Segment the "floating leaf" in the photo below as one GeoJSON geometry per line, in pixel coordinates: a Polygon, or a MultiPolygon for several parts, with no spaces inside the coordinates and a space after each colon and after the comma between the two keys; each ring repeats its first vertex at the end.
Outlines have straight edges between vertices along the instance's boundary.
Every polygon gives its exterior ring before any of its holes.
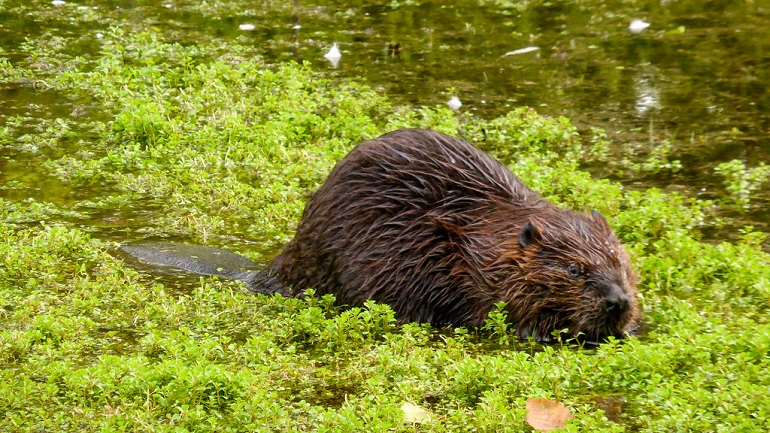
{"type": "Polygon", "coordinates": [[[676,35],[680,34],[684,34],[686,31],[686,27],[684,26],[679,26],[679,27],[667,31],[667,34],[676,35]]]}
{"type": "Polygon", "coordinates": [[[526,405],[528,412],[526,418],[527,423],[536,430],[543,431],[549,431],[562,428],[566,425],[566,421],[574,417],[567,408],[558,402],[552,400],[540,398],[532,398],[527,400],[526,405]]]}
{"type": "Polygon", "coordinates": [[[421,407],[408,402],[404,402],[401,407],[401,409],[404,413],[404,418],[406,422],[420,424],[434,421],[435,414],[421,407]]]}

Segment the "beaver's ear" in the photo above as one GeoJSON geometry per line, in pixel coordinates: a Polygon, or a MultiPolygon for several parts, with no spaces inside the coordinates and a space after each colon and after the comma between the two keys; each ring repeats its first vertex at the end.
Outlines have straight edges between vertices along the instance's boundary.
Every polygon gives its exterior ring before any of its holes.
{"type": "Polygon", "coordinates": [[[537,243],[539,244],[542,238],[540,229],[536,224],[529,220],[523,227],[519,235],[519,241],[522,247],[526,248],[531,245],[537,243]]]}
{"type": "Polygon", "coordinates": [[[600,212],[596,210],[592,210],[591,215],[593,220],[599,224],[601,226],[608,230],[610,230],[610,228],[609,224],[606,219],[600,212]]]}

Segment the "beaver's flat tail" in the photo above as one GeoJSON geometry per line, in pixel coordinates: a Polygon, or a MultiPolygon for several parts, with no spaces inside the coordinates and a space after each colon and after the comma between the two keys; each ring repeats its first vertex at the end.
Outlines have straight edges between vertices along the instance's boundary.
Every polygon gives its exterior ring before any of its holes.
{"type": "Polygon", "coordinates": [[[122,251],[141,264],[156,267],[167,267],[203,275],[213,275],[246,282],[249,290],[256,293],[267,294],[277,293],[287,297],[292,296],[288,287],[283,283],[275,272],[244,257],[224,250],[209,247],[168,242],[159,242],[145,241],[137,243],[121,246],[122,251]]]}

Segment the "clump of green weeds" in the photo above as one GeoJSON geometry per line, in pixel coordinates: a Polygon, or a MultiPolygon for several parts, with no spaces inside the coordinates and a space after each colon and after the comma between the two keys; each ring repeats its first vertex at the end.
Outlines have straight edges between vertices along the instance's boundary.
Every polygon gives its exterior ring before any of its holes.
{"type": "Polygon", "coordinates": [[[728,197],[723,201],[728,204],[732,204],[740,208],[745,209],[750,206],[752,193],[758,190],[770,180],[770,166],[760,162],[757,166],[751,168],[747,167],[743,161],[737,160],[721,163],[715,168],[715,172],[724,177],[725,190],[729,193],[728,197]]]}
{"type": "Polygon", "coordinates": [[[295,299],[249,295],[239,283],[205,278],[180,290],[132,269],[114,255],[116,246],[85,233],[80,222],[33,223],[60,216],[50,203],[27,206],[3,198],[0,202],[0,393],[0,431],[436,431],[526,431],[526,399],[536,397],[560,400],[577,416],[567,424],[567,431],[768,431],[770,414],[765,395],[770,383],[770,324],[766,316],[770,298],[770,257],[762,248],[765,234],[737,227],[738,242],[704,243],[698,230],[713,223],[708,216],[711,203],[653,189],[630,191],[616,183],[593,179],[578,167],[585,158],[606,156],[606,139],[599,134],[584,140],[566,118],[547,118],[523,107],[491,121],[471,119],[442,108],[394,109],[384,97],[365,86],[322,78],[304,64],[265,65],[257,58],[234,60],[207,46],[190,47],[170,42],[156,32],[128,33],[115,30],[105,35],[102,51],[86,69],[78,61],[45,80],[50,89],[93,97],[105,111],[89,125],[75,152],[46,156],[45,168],[74,189],[95,187],[102,195],[76,198],[75,211],[146,208],[144,219],[124,221],[143,235],[227,240],[236,235],[277,245],[289,238],[307,198],[354,143],[400,126],[429,127],[466,138],[503,161],[530,186],[564,207],[602,210],[627,246],[641,278],[639,289],[645,319],[637,336],[590,349],[568,344],[545,346],[517,340],[500,305],[481,330],[435,329],[419,324],[398,324],[390,307],[372,303],[349,309],[338,306],[331,297],[295,299]],[[405,422],[400,407],[406,400],[435,412],[435,420],[418,426],[405,422]],[[621,396],[628,404],[610,422],[594,401],[607,396],[621,396]]]}
{"type": "Polygon", "coordinates": [[[656,173],[666,171],[675,172],[681,170],[682,166],[681,161],[669,159],[669,155],[673,148],[673,141],[669,140],[655,142],[651,142],[651,148],[645,160],[637,162],[627,157],[622,161],[622,165],[631,172],[636,173],[656,173]]]}

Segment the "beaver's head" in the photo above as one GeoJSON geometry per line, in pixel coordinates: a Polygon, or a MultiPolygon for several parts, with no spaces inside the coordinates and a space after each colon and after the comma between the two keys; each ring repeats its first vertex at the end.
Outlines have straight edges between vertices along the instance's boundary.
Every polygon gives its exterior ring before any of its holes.
{"type": "Polygon", "coordinates": [[[637,277],[632,268],[625,247],[620,243],[604,217],[596,211],[589,215],[552,208],[553,212],[546,212],[533,217],[520,228],[518,238],[507,244],[513,246],[501,260],[514,270],[499,284],[508,303],[509,319],[522,338],[533,337],[539,341],[551,341],[557,334],[591,343],[598,343],[610,336],[622,338],[637,328],[640,320],[636,286],[637,277]]]}

